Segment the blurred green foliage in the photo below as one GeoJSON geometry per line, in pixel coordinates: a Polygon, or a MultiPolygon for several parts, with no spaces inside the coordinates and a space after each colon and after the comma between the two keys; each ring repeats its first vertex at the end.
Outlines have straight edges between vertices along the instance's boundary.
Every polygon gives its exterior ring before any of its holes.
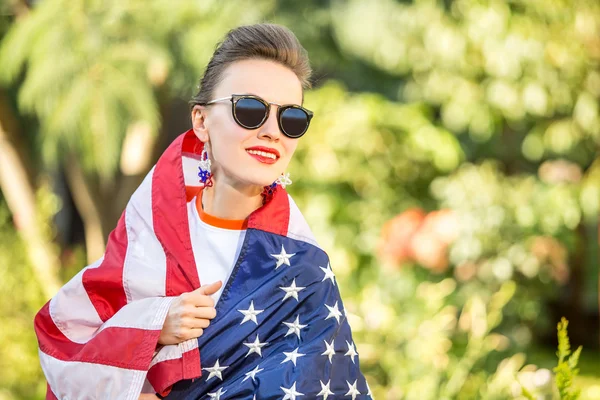
{"type": "Polygon", "coordinates": [[[32,318],[45,302],[41,287],[43,283],[37,279],[26,257],[23,243],[15,233],[10,214],[4,202],[0,202],[0,277],[0,327],[0,342],[7,345],[0,347],[0,367],[3,372],[0,376],[0,399],[23,399],[42,398],[45,394],[45,383],[37,355],[37,340],[33,329],[32,318]]]}
{"type": "Polygon", "coordinates": [[[58,163],[67,148],[86,155],[82,160],[85,167],[107,177],[117,169],[120,151],[128,125],[141,121],[156,135],[161,119],[159,107],[175,95],[188,94],[193,87],[215,44],[233,25],[253,22],[269,9],[268,3],[258,4],[248,10],[238,1],[222,2],[210,1],[197,2],[160,0],[149,2],[132,1],[107,3],[100,1],[42,1],[5,36],[0,54],[0,79],[6,82],[15,79],[24,67],[28,71],[19,88],[19,108],[25,112],[33,113],[40,119],[42,152],[48,162],[58,163]]]}
{"type": "Polygon", "coordinates": [[[570,343],[567,330],[568,322],[564,317],[558,324],[557,328],[558,334],[558,350],[557,354],[559,358],[559,362],[557,366],[554,370],[556,374],[556,379],[557,385],[561,399],[570,400],[577,400],[580,396],[580,389],[573,389],[573,379],[580,372],[577,368],[578,361],[583,347],[579,346],[575,352],[571,352],[570,343]]]}
{"type": "MultiPolygon", "coordinates": [[[[301,140],[290,169],[295,184],[290,188],[319,240],[331,256],[371,388],[378,399],[495,399],[557,395],[548,366],[526,365],[527,355],[538,341],[554,333],[554,306],[577,307],[577,315],[598,316],[598,218],[600,211],[600,4],[595,1],[394,0],[280,1],[131,1],[120,2],[43,0],[16,18],[21,1],[6,1],[0,27],[0,76],[6,86],[12,82],[20,117],[34,115],[40,128],[32,132],[31,151],[43,159],[37,171],[38,179],[65,162],[64,151],[74,150],[92,178],[115,184],[126,134],[131,124],[142,123],[156,136],[172,102],[190,97],[217,41],[233,26],[267,20],[284,24],[294,31],[309,52],[315,71],[316,89],[306,94],[305,106],[316,113],[309,134],[301,140]]],[[[40,397],[43,389],[30,320],[43,301],[37,280],[24,257],[6,206],[0,206],[2,312],[3,340],[15,345],[0,351],[0,360],[11,373],[0,376],[0,399],[40,397]]],[[[581,398],[600,398],[599,380],[590,380],[581,398]]],[[[63,278],[67,279],[82,256],[77,251],[70,261],[63,278]]],[[[581,375],[598,373],[597,363],[591,361],[581,375]]],[[[598,360],[598,350],[585,347],[590,360],[598,360]]]]}

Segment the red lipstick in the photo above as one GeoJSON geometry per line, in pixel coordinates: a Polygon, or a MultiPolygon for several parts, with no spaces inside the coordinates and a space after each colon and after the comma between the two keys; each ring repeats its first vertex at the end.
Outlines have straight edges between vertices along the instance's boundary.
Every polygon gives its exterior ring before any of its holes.
{"type": "Polygon", "coordinates": [[[275,164],[280,157],[280,153],[275,149],[262,146],[255,146],[246,149],[246,151],[250,156],[254,158],[258,161],[262,163],[269,164],[275,164]]]}

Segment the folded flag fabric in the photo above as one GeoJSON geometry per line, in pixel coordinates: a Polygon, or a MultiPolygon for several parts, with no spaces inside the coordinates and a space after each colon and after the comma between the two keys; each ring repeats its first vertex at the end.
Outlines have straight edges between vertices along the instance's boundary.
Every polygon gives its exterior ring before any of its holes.
{"type": "Polygon", "coordinates": [[[319,248],[303,217],[289,195],[280,187],[270,201],[251,215],[241,254],[217,306],[217,317],[201,337],[176,345],[158,346],[158,338],[171,302],[176,296],[200,287],[197,266],[202,264],[201,256],[196,259],[193,252],[186,205],[193,195],[188,188],[197,184],[196,169],[202,146],[191,130],[178,137],[168,148],[131,198],[116,228],[111,234],[103,257],[77,274],[40,310],[35,319],[41,365],[48,382],[47,399],[138,399],[140,393],[158,393],[169,398],[202,399],[335,398],[369,399],[370,392],[359,367],[359,359],[327,255],[319,248]]]}

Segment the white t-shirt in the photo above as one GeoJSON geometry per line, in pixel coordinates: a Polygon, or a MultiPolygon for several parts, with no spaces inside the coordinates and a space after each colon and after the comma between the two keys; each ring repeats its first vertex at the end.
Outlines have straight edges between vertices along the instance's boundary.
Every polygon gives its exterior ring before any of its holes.
{"type": "Polygon", "coordinates": [[[223,285],[219,291],[212,296],[216,305],[239,256],[246,232],[246,221],[230,220],[221,219],[207,214],[202,210],[200,201],[201,191],[192,201],[188,202],[188,212],[189,224],[192,241],[192,246],[200,282],[202,286],[221,280],[223,285]]]}

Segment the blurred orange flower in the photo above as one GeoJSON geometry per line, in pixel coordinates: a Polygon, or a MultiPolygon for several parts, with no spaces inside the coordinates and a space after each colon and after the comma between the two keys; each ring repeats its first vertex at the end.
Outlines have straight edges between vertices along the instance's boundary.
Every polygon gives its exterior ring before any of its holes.
{"type": "Polygon", "coordinates": [[[378,251],[380,257],[385,260],[398,264],[405,262],[410,258],[410,240],[414,234],[421,225],[425,218],[426,214],[422,209],[416,208],[411,208],[398,215],[390,220],[383,226],[380,244],[378,251]]]}
{"type": "Polygon", "coordinates": [[[448,267],[447,245],[435,235],[430,232],[420,229],[413,237],[410,243],[414,261],[434,272],[440,273],[445,271],[448,267]]]}
{"type": "Polygon", "coordinates": [[[427,215],[420,230],[429,232],[442,242],[447,245],[453,242],[457,237],[459,233],[459,222],[457,214],[453,210],[443,209],[444,210],[432,211],[427,215]]]}
{"type": "Polygon", "coordinates": [[[543,236],[533,237],[531,244],[531,252],[538,260],[542,264],[546,264],[550,266],[550,271],[553,278],[560,283],[566,283],[569,277],[568,258],[568,251],[558,240],[552,237],[543,236]]]}
{"type": "Polygon", "coordinates": [[[386,223],[382,230],[381,241],[378,251],[379,255],[383,260],[391,262],[396,266],[408,261],[413,261],[435,272],[443,272],[448,268],[449,262],[447,253],[448,245],[455,240],[459,232],[459,222],[456,213],[451,210],[440,210],[427,213],[419,208],[412,208],[403,212],[386,223]]]}
{"type": "Polygon", "coordinates": [[[547,183],[554,184],[566,182],[576,183],[582,179],[582,171],[580,166],[572,162],[564,160],[552,160],[544,162],[539,168],[538,173],[541,180],[547,183]]]}
{"type": "Polygon", "coordinates": [[[476,276],[478,268],[477,264],[473,262],[468,261],[462,263],[458,265],[454,268],[454,275],[457,280],[461,282],[466,282],[470,280],[476,276]]]}

